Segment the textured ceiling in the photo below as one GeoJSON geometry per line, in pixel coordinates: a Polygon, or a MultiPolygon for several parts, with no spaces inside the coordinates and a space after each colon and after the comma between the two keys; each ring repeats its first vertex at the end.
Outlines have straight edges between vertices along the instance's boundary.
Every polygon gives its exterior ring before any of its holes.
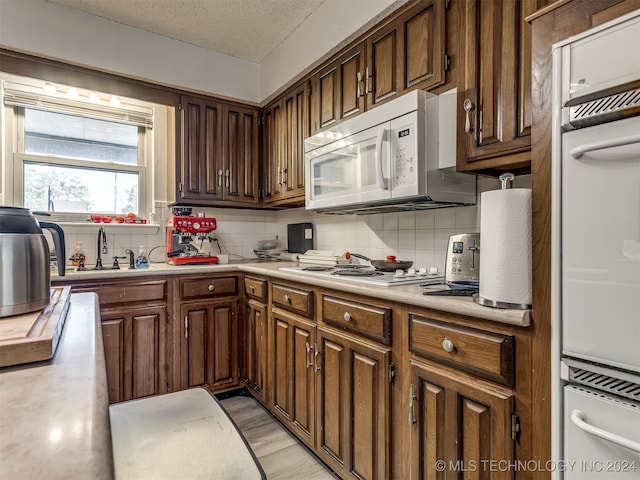
{"type": "Polygon", "coordinates": [[[123,24],[189,43],[256,63],[260,63],[275,49],[311,14],[326,0],[47,0],[50,2],[76,9],[123,24]]]}

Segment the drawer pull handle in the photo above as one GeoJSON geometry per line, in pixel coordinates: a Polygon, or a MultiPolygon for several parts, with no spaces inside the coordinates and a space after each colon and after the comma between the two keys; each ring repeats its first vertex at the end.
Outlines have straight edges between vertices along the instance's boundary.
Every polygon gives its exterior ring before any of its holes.
{"type": "Polygon", "coordinates": [[[290,302],[290,298],[286,293],[283,298],[283,299],[285,303],[289,303],[290,302]]]}
{"type": "Polygon", "coordinates": [[[470,113],[473,109],[473,104],[470,99],[465,99],[463,103],[463,108],[466,113],[465,116],[465,132],[468,133],[472,130],[470,118],[470,113]]]}
{"type": "Polygon", "coordinates": [[[249,290],[253,293],[255,290],[254,286],[252,285],[250,285],[249,288],[249,290]]]}
{"type": "Polygon", "coordinates": [[[313,347],[308,343],[310,342],[305,342],[306,346],[306,368],[310,368],[312,364],[311,363],[310,356],[309,354],[313,347]]]}
{"type": "Polygon", "coordinates": [[[417,422],[414,415],[414,401],[416,400],[416,396],[414,395],[413,388],[413,384],[410,384],[409,394],[410,398],[409,405],[409,418],[408,416],[409,425],[412,426],[416,424],[417,422]]]}
{"type": "Polygon", "coordinates": [[[213,284],[209,284],[208,286],[208,290],[211,292],[213,292],[215,288],[215,285],[213,284]]]}
{"type": "Polygon", "coordinates": [[[348,322],[350,322],[352,318],[349,312],[345,312],[344,315],[344,320],[348,322]]]}
{"type": "Polygon", "coordinates": [[[315,349],[314,358],[314,370],[316,373],[320,371],[321,370],[319,365],[318,358],[320,352],[318,347],[317,343],[314,343],[314,351],[315,349]]]}
{"type": "Polygon", "coordinates": [[[445,351],[450,353],[454,351],[455,351],[455,347],[452,341],[448,339],[444,339],[442,343],[442,347],[445,351]]]}

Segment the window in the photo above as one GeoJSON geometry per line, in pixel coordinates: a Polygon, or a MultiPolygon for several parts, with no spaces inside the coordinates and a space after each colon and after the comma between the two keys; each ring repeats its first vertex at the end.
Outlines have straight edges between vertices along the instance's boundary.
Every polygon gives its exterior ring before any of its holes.
{"type": "Polygon", "coordinates": [[[18,155],[22,164],[22,204],[35,211],[66,212],[83,212],[113,214],[139,213],[139,190],[141,167],[139,167],[139,149],[140,127],[108,121],[24,108],[24,155],[18,155]]]}
{"type": "Polygon", "coordinates": [[[63,93],[65,87],[55,87],[55,94],[45,94],[30,85],[26,87],[4,81],[4,106],[12,107],[15,132],[13,155],[13,190],[8,202],[37,211],[62,213],[67,220],[85,220],[89,213],[116,215],[132,212],[139,216],[147,217],[147,184],[152,184],[147,165],[151,160],[147,154],[153,144],[150,127],[153,109],[138,106],[132,111],[113,106],[113,96],[101,94],[104,99],[102,105],[96,105],[95,92],[86,92],[87,102],[78,101],[78,90],[73,88],[75,98],[69,99],[63,93]],[[89,101],[89,95],[94,95],[94,99],[89,101]]]}

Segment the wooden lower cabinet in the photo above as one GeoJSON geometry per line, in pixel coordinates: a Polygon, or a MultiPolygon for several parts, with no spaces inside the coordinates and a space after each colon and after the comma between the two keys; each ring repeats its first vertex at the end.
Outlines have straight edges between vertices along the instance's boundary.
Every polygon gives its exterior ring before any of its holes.
{"type": "Polygon", "coordinates": [[[97,294],[100,307],[102,337],[105,359],[109,404],[173,391],[176,387],[174,380],[172,339],[174,335],[167,304],[168,292],[172,289],[165,277],[154,276],[136,280],[109,279],[88,281],[66,280],[57,284],[72,286],[72,293],[92,292],[97,294]]]}
{"type": "Polygon", "coordinates": [[[372,479],[387,479],[390,475],[390,448],[391,388],[389,370],[391,349],[344,334],[337,329],[317,327],[318,358],[313,361],[316,372],[316,405],[317,437],[316,452],[327,464],[343,478],[372,479]]]}
{"type": "Polygon", "coordinates": [[[343,333],[337,329],[319,326],[314,322],[274,307],[271,313],[270,326],[271,344],[269,365],[272,372],[271,395],[273,412],[294,433],[320,456],[323,461],[342,478],[375,479],[389,479],[390,467],[390,429],[391,387],[389,379],[390,349],[343,333]]]}
{"type": "Polygon", "coordinates": [[[515,442],[512,438],[512,417],[514,410],[514,396],[510,390],[438,365],[411,360],[411,382],[409,394],[409,422],[411,426],[411,479],[438,479],[465,478],[498,480],[515,478],[515,471],[508,466],[514,463],[515,442]]]}
{"type": "Polygon", "coordinates": [[[242,349],[243,365],[241,369],[242,375],[245,385],[255,397],[264,402],[263,394],[265,390],[267,359],[267,306],[263,303],[253,300],[249,300],[245,302],[242,336],[242,349]]]}
{"type": "Polygon", "coordinates": [[[101,310],[102,322],[102,330],[108,386],[109,402],[113,403],[163,393],[169,391],[165,345],[167,345],[167,321],[166,306],[101,310]]]}
{"type": "Polygon", "coordinates": [[[181,389],[197,386],[206,386],[214,392],[229,389],[239,385],[238,358],[238,333],[239,299],[231,299],[188,303],[183,303],[180,308],[182,322],[181,329],[181,389]]]}
{"type": "Polygon", "coordinates": [[[315,379],[314,358],[316,350],[315,339],[315,333],[316,327],[314,323],[299,316],[274,308],[271,313],[270,324],[271,346],[270,350],[271,354],[269,365],[273,373],[273,379],[271,386],[272,411],[281,420],[302,440],[308,445],[313,448],[315,444],[315,421],[314,417],[315,407],[315,379]]]}

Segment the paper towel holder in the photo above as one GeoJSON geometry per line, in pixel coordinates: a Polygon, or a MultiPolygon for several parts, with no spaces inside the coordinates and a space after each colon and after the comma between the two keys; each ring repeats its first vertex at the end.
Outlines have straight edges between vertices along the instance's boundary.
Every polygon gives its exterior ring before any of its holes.
{"type": "Polygon", "coordinates": [[[533,306],[529,304],[523,304],[504,302],[492,300],[481,297],[476,293],[472,296],[475,303],[485,306],[495,308],[504,309],[530,310],[533,306]]]}
{"type": "MultiPolygon", "coordinates": [[[[472,296],[475,303],[489,307],[503,309],[510,309],[527,310],[532,308],[532,304],[514,303],[491,300],[481,297],[477,293],[472,296]]],[[[501,182],[501,189],[504,190],[511,189],[513,185],[513,181],[515,177],[513,173],[508,172],[500,175],[499,179],[501,182]]]]}
{"type": "Polygon", "coordinates": [[[504,173],[499,176],[499,180],[501,181],[501,188],[502,190],[511,189],[513,185],[513,181],[515,177],[514,174],[507,172],[508,173],[504,173]]]}

